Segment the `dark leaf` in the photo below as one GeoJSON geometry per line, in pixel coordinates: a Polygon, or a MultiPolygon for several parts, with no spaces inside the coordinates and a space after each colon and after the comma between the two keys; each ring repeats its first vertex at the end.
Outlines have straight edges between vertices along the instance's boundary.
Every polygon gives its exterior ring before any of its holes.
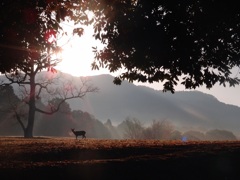
{"type": "Polygon", "coordinates": [[[82,36],[84,32],[84,29],[82,28],[76,28],[73,30],[73,34],[77,34],[78,36],[82,36]]]}

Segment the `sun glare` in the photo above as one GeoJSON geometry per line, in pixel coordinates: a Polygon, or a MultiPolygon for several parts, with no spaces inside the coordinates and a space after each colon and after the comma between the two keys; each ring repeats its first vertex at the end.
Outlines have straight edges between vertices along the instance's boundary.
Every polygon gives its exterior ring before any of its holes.
{"type": "MultiPolygon", "coordinates": [[[[91,63],[92,63],[94,59],[94,55],[92,51],[92,47],[95,47],[102,48],[103,46],[100,42],[95,40],[92,36],[93,32],[93,28],[90,26],[84,28],[84,33],[81,37],[69,35],[69,37],[62,37],[59,41],[59,43],[63,50],[61,55],[62,59],[62,63],[61,61],[56,67],[57,70],[62,71],[60,72],[68,73],[74,76],[87,76],[110,73],[105,69],[99,70],[92,70],[91,67],[91,63]]],[[[69,26],[65,27],[69,29],[69,26]]]]}

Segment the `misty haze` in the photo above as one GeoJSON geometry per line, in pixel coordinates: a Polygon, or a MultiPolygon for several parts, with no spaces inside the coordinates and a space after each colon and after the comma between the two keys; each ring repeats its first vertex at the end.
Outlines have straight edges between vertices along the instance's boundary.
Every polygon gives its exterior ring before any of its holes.
{"type": "Polygon", "coordinates": [[[198,0],[178,1],[146,0],[1,0],[0,7],[0,179],[42,180],[47,179],[62,180],[94,180],[162,179],[171,180],[240,180],[239,164],[240,160],[240,105],[239,100],[240,76],[240,7],[238,1],[198,0]]]}
{"type": "MultiPolygon", "coordinates": [[[[37,119],[34,130],[34,135],[39,136],[54,136],[65,137],[74,136],[70,129],[85,130],[88,138],[96,138],[123,139],[127,138],[140,139],[180,140],[184,138],[188,140],[236,140],[239,136],[238,116],[240,118],[240,108],[236,106],[225,104],[217,100],[214,96],[195,91],[183,91],[172,94],[154,90],[147,87],[139,86],[125,82],[121,86],[117,86],[112,83],[113,79],[112,75],[100,75],[87,77],[92,84],[99,88],[99,92],[86,95],[83,100],[75,99],[66,102],[59,112],[51,116],[37,113],[37,119]],[[140,126],[139,135],[133,136],[129,136],[131,126],[140,126]],[[145,134],[157,124],[157,130],[160,131],[158,136],[148,135],[145,134]]],[[[10,110],[1,111],[1,117],[0,135],[22,136],[22,131],[14,116],[14,112],[10,110]]],[[[59,73],[60,77],[70,79],[76,84],[79,78],[63,73],[59,73]]],[[[5,93],[1,93],[1,104],[3,106],[9,103],[5,93]]],[[[15,94],[19,94],[17,86],[14,86],[15,94]]],[[[43,96],[38,104],[46,101],[43,96]]],[[[38,76],[45,75],[43,73],[38,76]]]]}

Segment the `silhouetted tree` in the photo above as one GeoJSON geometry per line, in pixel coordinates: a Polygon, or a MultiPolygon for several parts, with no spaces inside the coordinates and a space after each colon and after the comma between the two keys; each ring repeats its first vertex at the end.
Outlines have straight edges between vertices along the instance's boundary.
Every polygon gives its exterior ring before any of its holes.
{"type": "Polygon", "coordinates": [[[182,136],[186,138],[188,140],[196,140],[194,141],[199,140],[205,140],[206,138],[205,139],[205,134],[199,131],[189,130],[190,131],[184,132],[182,136]]]}
{"type": "Polygon", "coordinates": [[[125,121],[124,120],[123,125],[126,127],[124,128],[125,132],[124,137],[130,139],[141,139],[143,138],[143,134],[144,128],[142,124],[138,119],[134,118],[127,117],[125,121]]]}
{"type": "Polygon", "coordinates": [[[95,32],[94,37],[100,40],[106,45],[104,49],[99,51],[94,47],[95,55],[95,61],[92,68],[106,67],[112,72],[122,69],[120,75],[115,78],[115,83],[120,84],[122,80],[126,79],[130,81],[153,82],[163,81],[164,85],[164,90],[169,90],[174,92],[175,87],[179,82],[189,89],[204,85],[209,89],[217,82],[224,85],[228,83],[232,86],[239,84],[239,78],[231,76],[231,69],[236,66],[239,67],[240,63],[240,17],[240,8],[237,1],[230,1],[224,0],[220,1],[214,0],[209,1],[203,0],[174,1],[170,0],[166,1],[156,0],[116,0],[112,1],[108,0],[96,1],[90,3],[97,2],[95,8],[95,22],[94,26],[95,32]]]}
{"type": "MultiPolygon", "coordinates": [[[[23,99],[28,106],[27,123],[25,126],[20,118],[19,121],[24,130],[24,137],[33,137],[33,130],[35,119],[35,113],[37,112],[49,114],[53,114],[59,110],[61,104],[65,102],[65,100],[73,98],[82,98],[86,93],[96,91],[96,89],[90,86],[85,82],[80,83],[78,88],[67,81],[62,84],[62,89],[51,89],[50,85],[54,82],[50,79],[43,79],[40,81],[36,81],[36,75],[43,70],[46,70],[53,73],[56,73],[55,67],[60,60],[57,55],[61,50],[57,43],[57,39],[66,34],[61,23],[65,20],[73,20],[78,24],[82,24],[86,25],[90,22],[86,12],[90,6],[86,6],[85,1],[68,1],[62,0],[58,1],[52,0],[38,0],[34,1],[24,0],[2,0],[0,4],[0,72],[5,74],[7,81],[1,81],[0,86],[7,86],[11,84],[17,84],[23,88],[24,95],[23,99]],[[36,106],[36,101],[44,91],[54,97],[52,98],[59,97],[62,99],[56,107],[52,107],[49,111],[44,111],[36,106]]],[[[83,34],[83,28],[78,26],[73,29],[73,34],[80,36],[83,34]]]]}
{"type": "Polygon", "coordinates": [[[237,140],[236,136],[230,131],[224,130],[214,129],[216,130],[211,130],[206,132],[206,139],[209,140],[237,140]]]}
{"type": "Polygon", "coordinates": [[[153,120],[152,125],[144,130],[143,133],[144,138],[148,139],[152,139],[169,140],[171,137],[171,135],[173,131],[173,127],[171,123],[168,121],[162,120],[164,121],[159,121],[153,120]]]}
{"type": "Polygon", "coordinates": [[[112,123],[110,119],[109,119],[103,124],[108,127],[112,127],[112,123]]]}
{"type": "Polygon", "coordinates": [[[182,140],[182,133],[180,131],[176,130],[174,130],[171,134],[171,135],[170,139],[173,140],[182,140]]]}
{"type": "Polygon", "coordinates": [[[120,137],[118,130],[118,128],[116,128],[116,127],[112,125],[112,123],[110,119],[108,119],[104,124],[104,125],[108,130],[110,134],[112,139],[119,139],[120,137]]]}

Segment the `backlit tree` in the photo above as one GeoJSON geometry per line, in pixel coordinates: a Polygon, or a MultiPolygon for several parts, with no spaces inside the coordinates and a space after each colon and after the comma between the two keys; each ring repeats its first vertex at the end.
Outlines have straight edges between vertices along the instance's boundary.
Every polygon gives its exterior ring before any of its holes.
{"type": "Polygon", "coordinates": [[[239,59],[240,53],[240,8],[237,1],[217,0],[190,0],[186,1],[178,0],[102,0],[97,4],[95,21],[95,38],[107,44],[103,50],[94,49],[96,58],[92,68],[106,67],[112,72],[122,69],[119,74],[115,79],[115,84],[120,84],[122,80],[146,82],[164,82],[164,91],[169,90],[174,92],[175,86],[182,83],[186,88],[190,89],[205,85],[208,89],[218,82],[225,86],[226,83],[232,86],[239,84],[239,78],[230,75],[232,68],[239,67],[240,63],[239,59]]]}
{"type": "MultiPolygon", "coordinates": [[[[48,114],[52,114],[58,111],[60,107],[67,99],[84,97],[86,93],[96,91],[97,89],[91,86],[85,81],[81,81],[77,87],[67,81],[60,84],[61,88],[53,89],[50,87],[54,80],[46,78],[39,81],[36,80],[36,75],[43,70],[53,73],[57,73],[55,67],[60,60],[57,55],[61,50],[57,43],[58,36],[62,36],[66,33],[62,27],[61,22],[73,20],[76,24],[81,25],[81,24],[88,25],[89,21],[87,14],[88,7],[85,5],[85,1],[53,0],[2,0],[0,3],[0,72],[4,74],[7,79],[6,81],[1,81],[1,86],[5,86],[13,84],[17,84],[21,87],[24,97],[22,97],[23,100],[29,107],[26,126],[22,122],[24,133],[24,137],[33,137],[33,130],[35,117],[35,113],[39,112],[48,114]],[[58,97],[62,99],[57,105],[49,109],[49,111],[45,111],[36,106],[36,101],[41,98],[41,93],[44,92],[54,96],[52,97],[54,98],[58,97]]],[[[83,27],[77,27],[73,30],[73,34],[83,35],[83,27]]]]}

